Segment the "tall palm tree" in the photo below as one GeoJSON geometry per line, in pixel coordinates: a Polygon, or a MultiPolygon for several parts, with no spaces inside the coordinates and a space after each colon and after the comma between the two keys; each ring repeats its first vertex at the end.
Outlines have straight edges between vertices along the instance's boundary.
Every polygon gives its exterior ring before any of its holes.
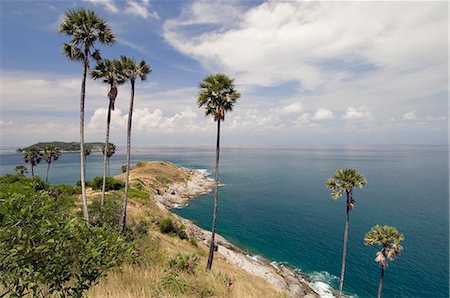
{"type": "Polygon", "coordinates": [[[46,177],[46,182],[48,182],[48,177],[50,165],[52,162],[58,160],[61,155],[61,150],[58,148],[52,145],[47,146],[49,147],[44,148],[44,151],[42,155],[43,159],[48,163],[46,177]]]}
{"type": "Polygon", "coordinates": [[[69,60],[73,61],[82,62],[83,68],[83,73],[81,86],[80,103],[80,154],[81,182],[83,206],[83,215],[87,223],[89,223],[89,215],[87,207],[87,203],[85,183],[84,146],[84,112],[85,100],[86,80],[90,59],[100,60],[100,52],[95,47],[96,42],[107,45],[112,45],[115,41],[114,35],[105,20],[96,15],[94,11],[81,8],[77,10],[70,10],[65,13],[64,18],[60,25],[59,31],[71,37],[71,42],[63,44],[62,49],[63,53],[69,60]]]}
{"type": "Polygon", "coordinates": [[[20,175],[24,175],[29,172],[28,171],[27,167],[26,167],[23,165],[19,165],[15,167],[15,170],[16,174],[20,175]]]}
{"type": "Polygon", "coordinates": [[[208,76],[199,84],[200,90],[197,102],[199,107],[205,107],[205,116],[213,116],[215,121],[217,122],[216,157],[215,170],[215,180],[214,203],[213,213],[212,230],[208,259],[206,270],[211,270],[215,247],[215,234],[217,217],[218,195],[219,173],[220,138],[220,123],[225,120],[225,113],[232,111],[234,104],[241,95],[234,88],[234,80],[221,73],[208,76]]]}
{"type": "MultiPolygon", "coordinates": [[[[109,163],[110,158],[114,155],[116,151],[116,147],[113,143],[109,143],[108,146],[107,152],[106,153],[107,161],[108,177],[111,176],[110,173],[110,161],[109,163]]],[[[106,150],[106,146],[104,145],[102,150],[103,152],[104,155],[106,150]]]]}
{"type": "MultiPolygon", "coordinates": [[[[120,61],[113,59],[115,60],[104,59],[96,65],[96,67],[91,72],[91,76],[94,80],[98,79],[102,79],[102,83],[103,82],[109,85],[109,90],[107,95],[109,100],[108,110],[107,117],[106,134],[106,138],[103,152],[109,152],[109,139],[111,116],[111,111],[114,110],[115,99],[116,99],[118,92],[118,86],[125,83],[125,79],[122,73],[122,65],[120,61]]],[[[103,211],[106,185],[107,168],[107,164],[109,159],[105,153],[104,156],[104,167],[101,202],[100,213],[101,215],[103,211]]]]}
{"type": "Polygon", "coordinates": [[[381,269],[381,273],[378,291],[378,298],[381,298],[383,282],[384,280],[384,273],[387,266],[387,260],[393,261],[395,257],[399,255],[403,248],[400,242],[404,240],[404,236],[394,227],[385,225],[386,226],[382,226],[376,225],[364,236],[364,241],[366,245],[381,245],[381,250],[376,253],[375,261],[380,265],[381,269]]]}
{"type": "Polygon", "coordinates": [[[34,167],[35,167],[39,164],[42,159],[42,154],[38,148],[34,146],[27,148],[24,152],[24,160],[26,163],[30,163],[31,167],[32,177],[34,177],[34,167]]]}
{"type": "Polygon", "coordinates": [[[364,176],[359,170],[355,169],[344,168],[336,171],[333,177],[329,178],[326,182],[326,186],[331,192],[332,198],[336,200],[345,192],[347,200],[346,205],[346,219],[344,231],[344,236],[343,251],[341,273],[340,283],[338,297],[342,297],[342,292],[345,272],[346,256],[348,237],[349,213],[353,209],[355,202],[353,195],[353,188],[361,188],[367,183],[367,179],[364,176]]]}
{"type": "Polygon", "coordinates": [[[125,56],[121,56],[121,61],[123,69],[123,73],[126,79],[130,81],[131,88],[130,103],[128,116],[127,137],[127,146],[126,169],[126,175],[125,190],[122,208],[122,211],[119,223],[120,230],[123,234],[124,230],[125,232],[126,224],[127,207],[129,184],[130,159],[131,151],[131,136],[132,116],[134,103],[135,89],[135,82],[139,77],[143,81],[147,80],[147,76],[151,71],[151,66],[142,59],[138,64],[133,58],[129,58],[125,56]]]}

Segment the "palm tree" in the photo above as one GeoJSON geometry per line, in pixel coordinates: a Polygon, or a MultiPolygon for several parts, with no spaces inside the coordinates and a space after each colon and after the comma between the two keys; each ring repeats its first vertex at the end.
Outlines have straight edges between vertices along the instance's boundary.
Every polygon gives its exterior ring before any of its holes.
{"type": "Polygon", "coordinates": [[[30,163],[31,167],[32,177],[34,177],[34,167],[36,167],[40,162],[42,158],[42,154],[38,148],[33,146],[32,147],[28,147],[24,152],[24,160],[26,163],[30,163]]]}
{"type": "Polygon", "coordinates": [[[126,226],[127,204],[128,199],[129,179],[130,162],[131,148],[131,135],[132,117],[134,101],[135,89],[135,82],[139,77],[143,81],[147,80],[147,76],[151,71],[151,66],[142,59],[138,64],[133,58],[129,58],[125,56],[121,56],[121,61],[123,69],[123,73],[126,79],[130,81],[131,87],[131,91],[129,111],[128,115],[127,138],[127,146],[126,169],[126,175],[125,190],[123,202],[122,211],[119,223],[121,234],[125,231],[126,226]]]}
{"type": "Polygon", "coordinates": [[[20,175],[24,175],[29,172],[28,171],[27,167],[26,167],[23,165],[19,165],[15,167],[15,170],[16,174],[20,175]]]}
{"type": "Polygon", "coordinates": [[[385,225],[386,226],[382,226],[376,225],[365,235],[364,239],[365,245],[381,245],[381,250],[376,253],[375,261],[380,265],[381,269],[381,274],[378,291],[378,298],[381,298],[383,282],[384,278],[384,273],[387,266],[387,260],[393,261],[395,257],[399,255],[403,248],[400,242],[404,240],[404,236],[394,227],[385,225]]]}
{"type": "MultiPolygon", "coordinates": [[[[91,71],[91,76],[94,80],[98,79],[102,79],[102,83],[103,82],[109,85],[109,90],[107,95],[109,100],[108,111],[107,116],[106,135],[106,139],[103,152],[109,152],[109,139],[111,116],[111,111],[114,110],[115,99],[116,99],[118,92],[118,85],[125,83],[125,79],[122,74],[122,64],[117,60],[113,60],[105,59],[98,63],[94,70],[91,71]]],[[[106,185],[107,165],[109,158],[106,153],[104,156],[104,167],[101,202],[100,213],[101,215],[103,211],[106,185]]]]}
{"type": "Polygon", "coordinates": [[[46,177],[46,182],[48,182],[48,177],[50,165],[52,162],[58,160],[61,155],[61,150],[58,148],[52,145],[49,145],[49,146],[45,148],[42,157],[43,155],[43,159],[48,163],[46,177]]]}
{"type": "Polygon", "coordinates": [[[215,167],[215,180],[214,203],[213,213],[212,230],[209,252],[206,270],[211,270],[215,247],[215,235],[217,216],[218,194],[219,172],[220,139],[220,124],[225,118],[225,113],[232,111],[234,104],[241,95],[234,89],[234,80],[221,73],[217,74],[208,76],[199,84],[200,90],[197,102],[199,107],[205,107],[205,116],[213,116],[217,124],[216,160],[215,167]]]}
{"type": "Polygon", "coordinates": [[[340,169],[336,171],[333,177],[329,178],[326,182],[326,187],[331,191],[332,199],[337,200],[345,191],[347,200],[346,207],[346,219],[344,231],[344,238],[343,251],[341,273],[340,283],[338,297],[342,297],[342,292],[344,280],[348,236],[349,214],[353,208],[355,203],[353,196],[353,188],[362,188],[367,182],[367,181],[363,174],[357,169],[352,169],[346,168],[344,169],[340,169]]]}
{"type": "Polygon", "coordinates": [[[94,47],[97,41],[103,44],[112,45],[115,41],[114,35],[105,20],[96,15],[94,11],[81,8],[77,10],[70,10],[65,13],[64,18],[60,26],[59,31],[71,37],[71,42],[63,44],[62,49],[63,53],[69,60],[73,61],[82,62],[83,66],[83,73],[81,86],[80,105],[80,150],[81,182],[83,206],[83,215],[87,223],[89,223],[89,216],[87,206],[86,190],[85,186],[84,143],[84,111],[85,101],[86,79],[90,59],[100,60],[100,52],[94,47]]]}
{"type": "MultiPolygon", "coordinates": [[[[108,177],[111,176],[110,173],[110,161],[109,163],[110,158],[114,155],[116,151],[116,147],[113,143],[109,143],[108,145],[107,154],[107,163],[108,173],[108,177]]],[[[105,153],[106,146],[104,145],[102,150],[103,152],[104,155],[105,153]]]]}

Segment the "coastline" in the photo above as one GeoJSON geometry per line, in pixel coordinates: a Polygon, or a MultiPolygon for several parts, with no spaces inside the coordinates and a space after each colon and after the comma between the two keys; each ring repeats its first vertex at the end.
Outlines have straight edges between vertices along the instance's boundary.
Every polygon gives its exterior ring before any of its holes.
{"type": "MultiPolygon", "coordinates": [[[[311,298],[320,296],[313,288],[305,278],[286,266],[280,265],[260,257],[250,256],[238,247],[232,244],[219,234],[216,234],[216,243],[218,247],[217,251],[219,255],[226,259],[227,262],[238,267],[251,274],[262,278],[271,284],[281,292],[285,292],[291,297],[302,297],[311,298]]],[[[207,247],[211,236],[211,232],[200,228],[191,221],[170,211],[174,208],[180,208],[188,203],[191,199],[210,192],[214,186],[213,182],[208,178],[203,171],[182,168],[190,174],[190,179],[185,183],[173,183],[166,189],[162,191],[158,191],[154,196],[154,200],[159,209],[163,211],[171,214],[185,225],[189,234],[197,239],[207,247]]]]}

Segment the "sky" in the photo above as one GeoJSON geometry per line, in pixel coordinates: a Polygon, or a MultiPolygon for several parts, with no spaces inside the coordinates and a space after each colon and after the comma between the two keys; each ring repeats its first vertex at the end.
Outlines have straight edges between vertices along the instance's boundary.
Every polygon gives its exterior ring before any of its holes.
{"type": "MultiPolygon", "coordinates": [[[[71,39],[57,31],[66,11],[81,8],[92,9],[110,25],[118,42],[112,46],[98,45],[103,57],[111,59],[124,55],[148,62],[153,69],[146,82],[137,81],[133,122],[132,145],[206,145],[215,143],[216,126],[212,118],[206,118],[196,102],[200,83],[207,75],[222,72],[235,79],[235,87],[242,94],[231,113],[227,114],[221,130],[222,146],[289,146],[399,144],[448,144],[448,2],[366,1],[353,2],[341,1],[161,1],[152,0],[8,1],[2,0],[0,4],[1,16],[1,91],[0,141],[2,146],[24,146],[40,141],[79,141],[79,106],[82,71],[81,63],[69,61],[61,54],[61,45],[71,39]]],[[[87,141],[104,141],[109,86],[89,78],[86,91],[85,132],[87,141]]],[[[112,118],[111,141],[118,145],[126,145],[126,130],[131,86],[127,84],[120,87],[112,118]]]]}

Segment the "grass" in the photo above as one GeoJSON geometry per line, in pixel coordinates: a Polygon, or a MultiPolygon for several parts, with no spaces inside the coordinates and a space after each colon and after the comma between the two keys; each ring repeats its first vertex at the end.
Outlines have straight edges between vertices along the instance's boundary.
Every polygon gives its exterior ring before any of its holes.
{"type": "MultiPolygon", "coordinates": [[[[185,182],[189,177],[188,172],[167,162],[141,162],[139,167],[134,167],[131,173],[132,181],[137,181],[138,175],[141,186],[131,188],[128,212],[129,226],[145,221],[148,227],[148,232],[136,241],[136,255],[122,266],[112,271],[87,293],[87,297],[97,298],[104,297],[283,297],[282,293],[277,292],[274,287],[262,279],[254,276],[230,264],[219,254],[215,255],[212,272],[205,272],[208,251],[206,246],[196,240],[189,239],[183,240],[178,237],[160,233],[156,220],[167,217],[167,211],[160,210],[148,196],[158,187],[163,187],[169,180],[173,182],[185,182]],[[189,261],[190,257],[193,261],[187,266],[176,263],[189,261]]],[[[123,190],[110,193],[107,198],[117,199],[123,195],[123,190]]]]}

